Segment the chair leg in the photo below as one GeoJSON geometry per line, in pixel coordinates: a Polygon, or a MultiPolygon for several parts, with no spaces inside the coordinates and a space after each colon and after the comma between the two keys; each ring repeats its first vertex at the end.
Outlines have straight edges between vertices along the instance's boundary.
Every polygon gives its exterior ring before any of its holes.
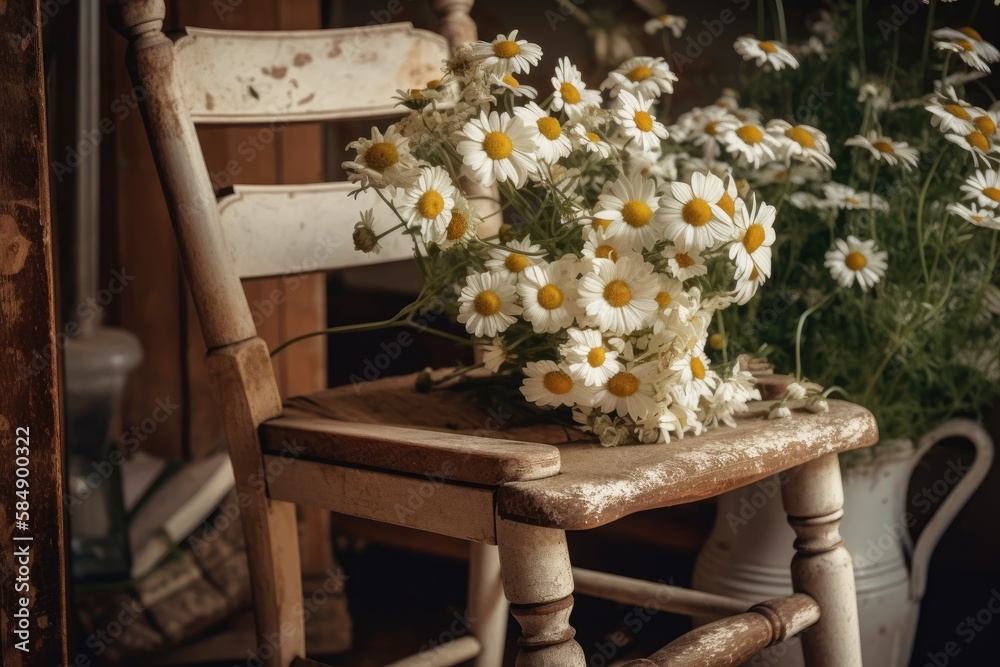
{"type": "Polygon", "coordinates": [[[289,667],[295,659],[305,657],[305,636],[300,559],[295,504],[267,499],[258,489],[247,488],[239,490],[252,498],[241,513],[246,545],[257,634],[255,653],[265,667],[289,667]]]}
{"type": "Polygon", "coordinates": [[[568,624],[573,605],[573,578],[564,531],[508,521],[497,517],[497,537],[502,581],[505,595],[511,603],[511,611],[521,628],[520,649],[516,661],[516,667],[585,667],[585,657],[581,647],[574,639],[575,630],[568,624]]]}
{"type": "Polygon", "coordinates": [[[468,608],[468,621],[471,632],[481,642],[481,651],[473,663],[475,667],[502,667],[506,637],[508,604],[504,594],[500,576],[499,556],[497,547],[478,543],[470,543],[470,562],[468,608]]]}
{"type": "Polygon", "coordinates": [[[792,470],[782,491],[784,507],[789,521],[797,536],[791,568],[794,591],[811,595],[819,604],[821,617],[817,624],[802,635],[803,651],[807,667],[862,667],[858,611],[852,560],[839,533],[839,526],[843,513],[843,487],[837,454],[829,454],[821,458],[804,464],[792,470]]]}

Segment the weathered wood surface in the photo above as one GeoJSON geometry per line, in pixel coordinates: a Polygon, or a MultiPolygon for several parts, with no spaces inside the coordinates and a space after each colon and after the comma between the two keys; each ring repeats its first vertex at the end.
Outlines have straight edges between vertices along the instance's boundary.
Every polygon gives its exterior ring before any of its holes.
{"type": "Polygon", "coordinates": [[[355,198],[349,194],[358,188],[355,183],[338,182],[306,185],[237,185],[233,192],[220,198],[219,207],[227,241],[242,278],[299,274],[316,271],[325,271],[413,258],[414,251],[411,236],[395,232],[380,240],[380,253],[362,253],[355,249],[352,236],[362,210],[373,209],[376,214],[375,230],[383,231],[398,223],[373,189],[363,192],[355,198]]]}
{"type": "Polygon", "coordinates": [[[264,32],[189,28],[174,46],[183,95],[192,118],[198,123],[253,123],[365,119],[398,115],[396,90],[423,89],[430,80],[441,79],[443,60],[448,57],[448,42],[441,35],[413,28],[408,22],[355,28],[317,31],[272,31],[264,32]]]}
{"type": "Polygon", "coordinates": [[[308,410],[318,416],[359,423],[395,424],[558,445],[561,462],[559,475],[531,481],[504,483],[498,492],[498,508],[502,517],[571,530],[592,528],[640,510],[686,503],[723,493],[823,455],[871,445],[878,439],[875,420],[866,409],[841,401],[830,401],[830,411],[822,415],[796,411],[790,419],[766,420],[768,402],[755,404],[738,421],[738,429],[724,427],[662,445],[632,445],[604,448],[577,431],[554,424],[521,424],[509,415],[501,423],[467,394],[448,390],[419,393],[413,389],[414,376],[409,375],[335,388],[286,403],[297,411],[308,410]]]}
{"type": "Polygon", "coordinates": [[[612,574],[579,568],[573,568],[575,595],[587,595],[627,605],[632,605],[695,617],[718,617],[743,613],[753,604],[749,602],[724,596],[612,574]]]}
{"type": "Polygon", "coordinates": [[[45,78],[43,69],[38,0],[8,0],[0,3],[0,323],[0,541],[0,602],[2,665],[68,665],[67,571],[63,495],[63,450],[59,382],[61,347],[57,345],[46,131],[45,78]]]}

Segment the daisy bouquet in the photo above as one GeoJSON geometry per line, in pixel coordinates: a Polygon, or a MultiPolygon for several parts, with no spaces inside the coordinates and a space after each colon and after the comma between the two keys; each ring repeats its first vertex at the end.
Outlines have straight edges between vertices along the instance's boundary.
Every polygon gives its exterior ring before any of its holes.
{"type": "Polygon", "coordinates": [[[517,31],[458,49],[445,65],[443,77],[419,90],[399,91],[399,99],[410,111],[394,125],[351,143],[355,158],[344,165],[361,192],[372,188],[385,203],[380,215],[365,211],[353,234],[358,251],[375,252],[387,234],[408,234],[426,283],[415,303],[384,326],[406,326],[422,309],[437,308],[452,314],[482,351],[482,363],[498,381],[513,381],[524,399],[542,409],[562,409],[603,444],[666,442],[722,424],[735,425],[734,415],[759,396],[750,374],[726,354],[708,356],[711,345],[721,350],[715,328],[727,306],[747,303],[771,272],[770,247],[774,240],[775,208],[753,194],[740,193],[735,179],[697,159],[683,175],[660,168],[669,131],[657,115],[662,97],[671,94],[676,78],[664,58],[635,57],[611,72],[599,88],[590,88],[567,57],[556,61],[549,90],[536,90],[520,80],[543,59],[540,47],[518,37],[517,31]]]}
{"type": "MultiPolygon", "coordinates": [[[[721,319],[728,350],[766,355],[779,367],[793,368],[830,388],[821,393],[795,388],[816,405],[835,390],[874,411],[886,438],[913,438],[955,414],[974,414],[1000,393],[1000,279],[997,268],[1000,251],[1000,105],[984,80],[1000,59],[1000,52],[973,28],[936,26],[933,0],[928,9],[926,34],[902,30],[892,20],[891,11],[842,4],[812,16],[806,40],[788,44],[780,2],[776,2],[776,38],[741,36],[733,46],[745,61],[739,90],[726,90],[716,103],[683,113],[667,128],[674,145],[651,169],[685,176],[691,169],[735,176],[740,193],[776,201],[783,223],[772,248],[783,260],[755,301],[739,312],[727,311],[721,319]]],[[[974,3],[985,24],[997,25],[1000,10],[974,3]]]]}

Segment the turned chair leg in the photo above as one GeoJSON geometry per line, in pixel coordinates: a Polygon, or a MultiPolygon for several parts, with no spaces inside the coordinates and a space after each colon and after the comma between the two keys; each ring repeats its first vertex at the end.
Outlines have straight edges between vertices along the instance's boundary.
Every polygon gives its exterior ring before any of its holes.
{"type": "Polygon", "coordinates": [[[506,637],[508,606],[500,579],[500,566],[498,550],[495,546],[471,542],[468,603],[468,622],[471,633],[480,641],[481,651],[473,663],[474,667],[502,667],[506,637]]]}
{"type": "Polygon", "coordinates": [[[818,603],[821,611],[821,619],[801,637],[807,667],[862,667],[858,614],[852,558],[844,546],[839,531],[844,496],[839,462],[836,454],[829,454],[791,470],[782,492],[784,506],[789,522],[797,536],[791,568],[794,591],[811,595],[818,603]]]}
{"type": "Polygon", "coordinates": [[[516,661],[516,667],[585,667],[585,657],[581,647],[574,639],[575,631],[568,622],[573,606],[573,578],[564,531],[539,527],[508,521],[497,517],[497,538],[504,593],[511,604],[511,612],[521,627],[520,648],[516,661]]]}

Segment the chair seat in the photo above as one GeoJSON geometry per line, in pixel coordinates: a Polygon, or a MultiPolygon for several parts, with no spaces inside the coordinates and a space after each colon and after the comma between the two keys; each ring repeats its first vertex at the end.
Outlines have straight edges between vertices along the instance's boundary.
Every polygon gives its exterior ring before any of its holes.
{"type": "Polygon", "coordinates": [[[456,482],[496,487],[499,515],[521,522],[567,530],[591,529],[637,511],[682,504],[724,493],[827,454],[873,445],[879,439],[875,419],[866,409],[848,402],[830,400],[830,411],[819,414],[796,411],[790,419],[766,420],[770,402],[751,403],[749,411],[737,418],[737,428],[723,427],[666,444],[602,447],[587,433],[552,423],[532,423],[499,407],[487,408],[473,401],[469,393],[442,389],[423,394],[414,390],[414,374],[341,387],[288,400],[284,416],[261,425],[261,438],[266,452],[279,453],[282,443],[294,438],[303,458],[441,478],[456,482]],[[400,431],[384,430],[384,425],[408,427],[400,431]],[[449,461],[453,474],[441,474],[449,461]],[[408,446],[409,437],[419,442],[408,446]]]}

